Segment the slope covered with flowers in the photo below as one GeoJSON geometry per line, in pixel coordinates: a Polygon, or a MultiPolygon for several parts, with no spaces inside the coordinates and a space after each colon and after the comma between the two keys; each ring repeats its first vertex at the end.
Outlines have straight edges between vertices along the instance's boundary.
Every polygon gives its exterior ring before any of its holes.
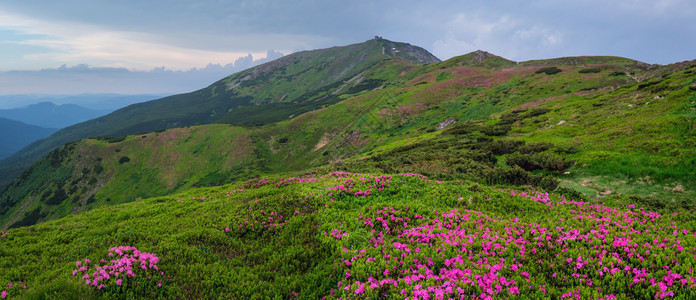
{"type": "Polygon", "coordinates": [[[280,297],[304,299],[332,298],[487,299],[580,299],[693,298],[696,281],[693,269],[696,258],[696,220],[692,212],[661,212],[626,198],[607,198],[600,202],[577,199],[528,187],[520,188],[491,187],[468,181],[442,181],[416,174],[357,174],[342,171],[285,178],[261,178],[233,185],[198,190],[106,208],[52,222],[3,232],[0,248],[0,283],[6,297],[67,294],[122,298],[155,297],[203,298],[208,297],[237,298],[280,297]]]}

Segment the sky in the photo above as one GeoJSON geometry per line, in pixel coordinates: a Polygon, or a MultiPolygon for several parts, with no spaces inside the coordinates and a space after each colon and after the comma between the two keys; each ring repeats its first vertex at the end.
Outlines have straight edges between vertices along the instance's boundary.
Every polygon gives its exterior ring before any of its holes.
{"type": "Polygon", "coordinates": [[[180,93],[204,87],[223,77],[253,65],[295,52],[363,42],[377,35],[390,40],[409,43],[424,48],[443,60],[481,49],[515,61],[584,55],[615,55],[656,64],[665,64],[696,59],[696,1],[690,0],[482,0],[426,1],[404,0],[395,1],[273,0],[147,0],[63,0],[59,1],[1,0],[0,8],[0,94],[159,93],[180,93]]]}

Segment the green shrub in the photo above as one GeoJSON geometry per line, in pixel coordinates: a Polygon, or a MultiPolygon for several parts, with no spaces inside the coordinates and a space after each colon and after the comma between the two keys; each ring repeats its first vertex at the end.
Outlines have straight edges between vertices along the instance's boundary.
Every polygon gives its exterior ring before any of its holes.
{"type": "Polygon", "coordinates": [[[283,144],[288,142],[288,138],[287,137],[283,137],[279,139],[279,143],[283,144]]]}
{"type": "Polygon", "coordinates": [[[588,68],[578,71],[578,72],[583,74],[590,73],[599,73],[600,71],[600,69],[598,68],[588,68]]]}
{"type": "Polygon", "coordinates": [[[65,192],[64,190],[59,188],[53,193],[51,197],[45,200],[44,203],[48,205],[57,205],[61,203],[68,198],[68,196],[65,192]]]}
{"type": "Polygon", "coordinates": [[[656,80],[658,81],[654,81],[646,82],[642,83],[637,86],[637,90],[641,90],[654,85],[661,83],[661,80],[656,80]]]}
{"type": "Polygon", "coordinates": [[[517,166],[510,168],[499,168],[489,169],[485,171],[482,175],[485,183],[490,184],[500,184],[521,185],[525,185],[529,183],[529,172],[528,172],[517,166]]]}
{"type": "Polygon", "coordinates": [[[501,136],[505,135],[510,131],[512,126],[510,124],[507,124],[503,125],[493,125],[485,127],[481,130],[482,132],[483,133],[489,136],[501,136]]]}
{"type": "Polygon", "coordinates": [[[481,126],[478,125],[473,123],[467,122],[462,124],[454,126],[444,130],[443,133],[445,134],[462,135],[481,130],[481,126]]]}
{"type": "Polygon", "coordinates": [[[508,154],[516,152],[520,147],[525,145],[525,142],[520,140],[497,140],[489,143],[489,149],[493,154],[498,155],[508,154]]]}
{"type": "Polygon", "coordinates": [[[125,140],[126,138],[126,136],[113,137],[97,136],[99,137],[94,137],[93,139],[105,141],[109,143],[117,143],[125,140]]]}
{"type": "Polygon", "coordinates": [[[576,190],[568,187],[558,187],[555,192],[556,192],[566,197],[566,199],[573,200],[584,200],[584,195],[576,190]]]}
{"type": "Polygon", "coordinates": [[[551,111],[551,109],[545,108],[538,108],[531,110],[526,114],[525,118],[529,118],[539,116],[547,113],[551,111]]]}
{"type": "Polygon", "coordinates": [[[467,177],[478,177],[487,169],[486,165],[482,164],[481,163],[468,158],[463,158],[465,159],[460,159],[454,162],[449,165],[451,169],[458,173],[467,175],[467,177]]]}
{"type": "Polygon", "coordinates": [[[37,286],[34,286],[30,289],[26,289],[27,293],[23,295],[23,299],[99,299],[94,290],[82,282],[77,282],[63,278],[59,278],[46,284],[42,283],[37,283],[37,286]]]}
{"type": "Polygon", "coordinates": [[[506,163],[510,166],[518,166],[526,171],[543,170],[562,173],[568,169],[572,165],[572,161],[566,161],[565,158],[546,153],[542,153],[524,154],[516,153],[506,157],[506,163]]]}
{"type": "Polygon", "coordinates": [[[46,215],[42,214],[39,207],[38,207],[31,211],[32,212],[25,213],[24,217],[19,221],[16,222],[10,226],[8,227],[11,228],[15,228],[32,225],[36,224],[40,218],[45,216],[46,215]]]}
{"type": "Polygon", "coordinates": [[[547,68],[543,68],[536,71],[535,73],[538,74],[544,73],[548,75],[553,75],[562,72],[562,70],[556,67],[545,67],[547,68]]]}
{"type": "Polygon", "coordinates": [[[554,152],[561,154],[572,154],[580,152],[580,146],[575,144],[570,144],[568,145],[558,145],[554,148],[554,152]]]}
{"type": "Polygon", "coordinates": [[[545,174],[530,174],[529,179],[529,184],[536,187],[548,190],[555,190],[560,182],[561,181],[556,178],[552,176],[545,174]]]}
{"type": "Polygon", "coordinates": [[[540,142],[538,143],[531,143],[520,146],[518,150],[519,153],[526,154],[537,153],[545,151],[554,147],[554,143],[544,142],[540,142]]]}
{"type": "Polygon", "coordinates": [[[485,170],[482,174],[482,178],[485,183],[493,185],[498,185],[502,184],[509,185],[532,185],[532,186],[548,190],[553,190],[558,186],[559,180],[550,175],[542,174],[533,174],[517,166],[513,166],[512,168],[498,168],[485,170]]]}
{"type": "Polygon", "coordinates": [[[131,159],[127,156],[123,156],[119,159],[119,163],[121,164],[129,162],[131,159]]]}

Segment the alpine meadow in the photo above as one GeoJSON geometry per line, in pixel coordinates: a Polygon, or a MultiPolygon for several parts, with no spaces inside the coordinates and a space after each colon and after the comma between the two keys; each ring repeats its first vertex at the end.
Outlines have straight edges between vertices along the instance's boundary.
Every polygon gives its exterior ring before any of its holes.
{"type": "Polygon", "coordinates": [[[145,299],[149,298],[206,299],[696,299],[696,87],[696,61],[657,65],[615,56],[580,56],[516,62],[481,50],[442,61],[421,47],[377,37],[362,43],[294,53],[225,77],[203,89],[128,106],[104,116],[58,130],[0,161],[0,294],[6,299],[145,299]]]}

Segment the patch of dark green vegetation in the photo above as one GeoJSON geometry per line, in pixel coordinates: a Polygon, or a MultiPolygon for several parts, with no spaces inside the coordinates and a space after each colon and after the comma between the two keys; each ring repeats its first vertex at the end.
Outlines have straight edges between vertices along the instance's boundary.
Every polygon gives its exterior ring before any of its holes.
{"type": "Polygon", "coordinates": [[[602,70],[599,68],[588,68],[580,70],[578,72],[583,74],[592,73],[598,73],[602,70]]]}
{"type": "Polygon", "coordinates": [[[491,135],[483,136],[485,130],[479,132],[475,130],[472,124],[464,124],[450,130],[450,134],[456,133],[459,138],[447,138],[420,142],[395,148],[387,152],[374,155],[365,159],[339,163],[335,167],[341,170],[356,170],[366,172],[374,172],[397,173],[414,172],[442,179],[464,179],[492,184],[523,185],[530,184],[548,189],[555,189],[559,182],[555,177],[570,167],[572,162],[566,160],[560,156],[541,152],[553,148],[553,143],[527,143],[521,140],[501,139],[493,139],[491,135]],[[507,166],[500,166],[497,161],[504,155],[508,155],[506,159],[507,166]],[[464,131],[468,133],[463,136],[459,136],[464,131]]]}
{"type": "Polygon", "coordinates": [[[534,72],[537,74],[539,74],[544,73],[548,75],[553,75],[562,72],[562,70],[556,67],[544,67],[546,68],[542,68],[534,72]]]}

